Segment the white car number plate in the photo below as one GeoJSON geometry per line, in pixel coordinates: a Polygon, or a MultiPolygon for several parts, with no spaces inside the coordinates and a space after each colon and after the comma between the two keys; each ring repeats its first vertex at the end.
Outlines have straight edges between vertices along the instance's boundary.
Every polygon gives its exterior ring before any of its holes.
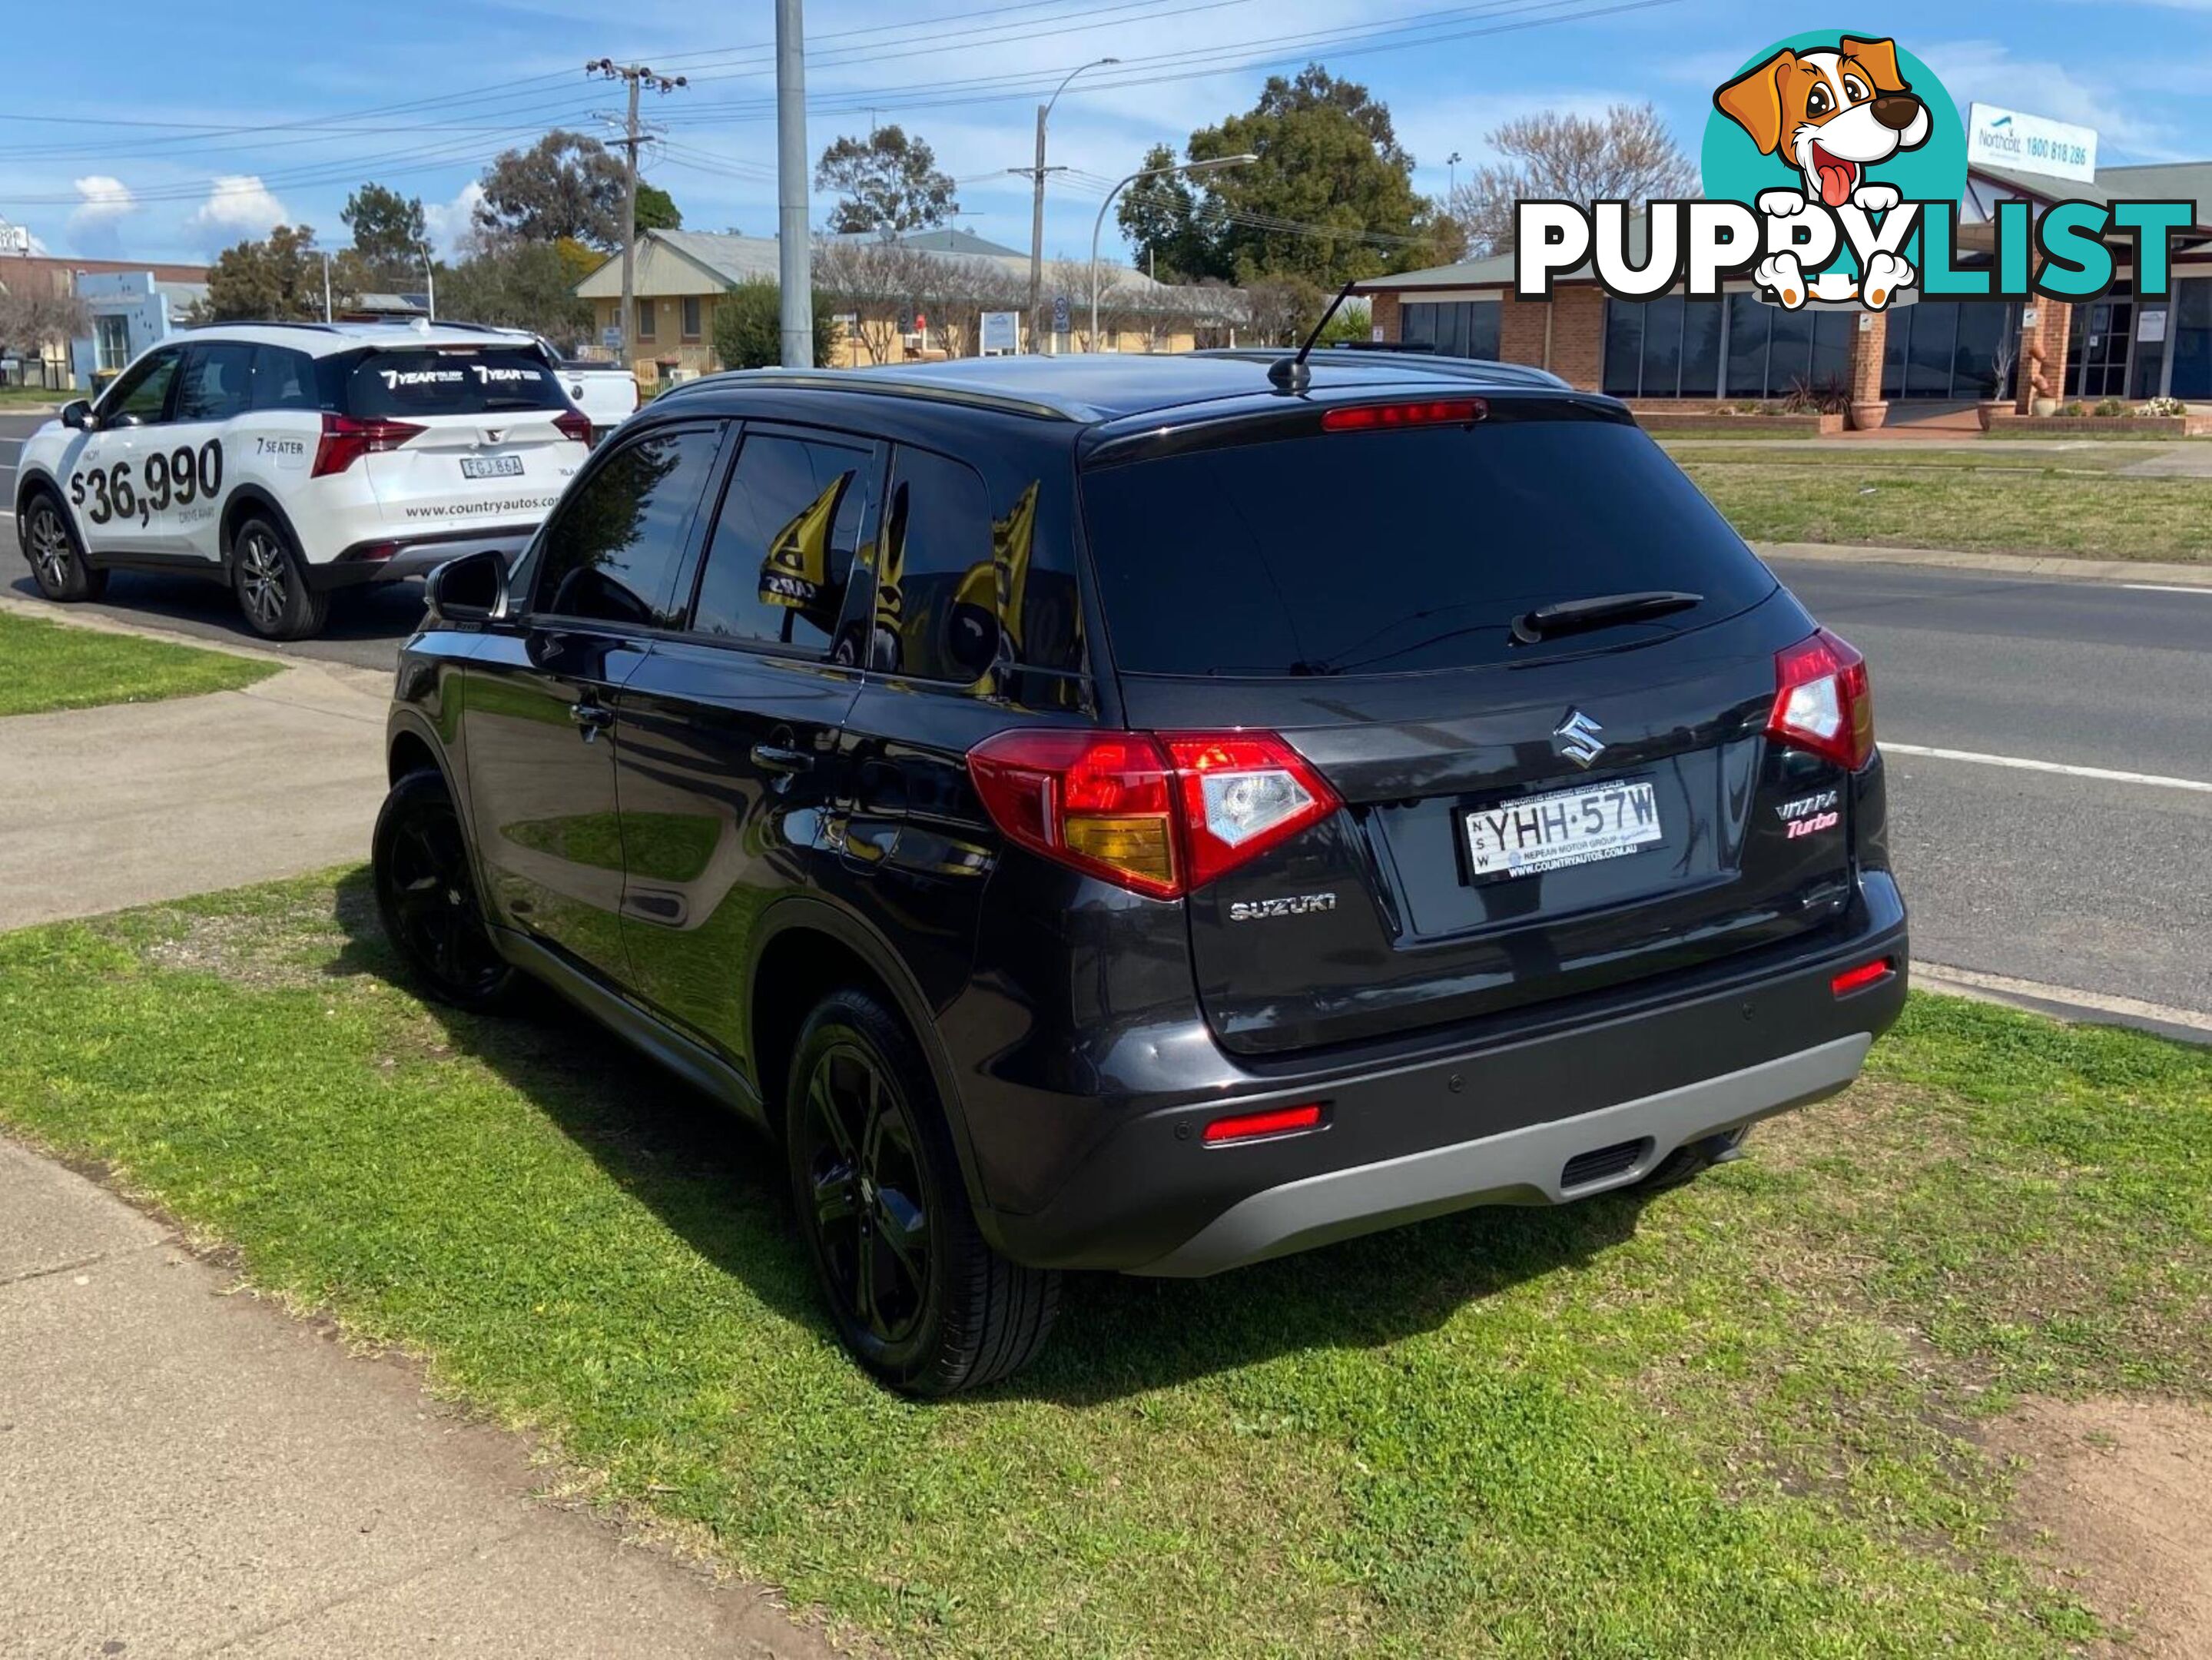
{"type": "Polygon", "coordinates": [[[1625,855],[1663,838],[1653,786],[1650,782],[1626,781],[1538,795],[1470,812],[1464,817],[1473,873],[1476,878],[1522,876],[1625,855]]]}
{"type": "Polygon", "coordinates": [[[521,457],[514,455],[497,455],[487,457],[464,457],[460,459],[460,469],[465,477],[472,479],[523,476],[524,465],[521,457]]]}

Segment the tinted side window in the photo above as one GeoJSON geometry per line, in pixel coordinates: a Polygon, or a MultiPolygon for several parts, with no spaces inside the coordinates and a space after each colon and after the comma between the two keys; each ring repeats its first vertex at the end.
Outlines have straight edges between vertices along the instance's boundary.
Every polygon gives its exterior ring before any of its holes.
{"type": "Polygon", "coordinates": [[[149,424],[162,421],[171,386],[182,354],[173,350],[153,354],[121,376],[101,406],[101,419],[105,425],[126,414],[149,424]]]}
{"type": "Polygon", "coordinates": [[[876,486],[874,456],[869,449],[773,434],[752,434],[745,438],[709,543],[692,628],[700,634],[804,648],[849,664],[860,661],[858,637],[836,639],[859,548],[874,526],[876,486]]]}
{"type": "Polygon", "coordinates": [[[981,477],[966,465],[927,452],[901,448],[894,463],[886,518],[884,559],[876,595],[871,666],[879,671],[968,684],[981,677],[996,658],[1000,597],[988,497],[981,477]]]}
{"type": "Polygon", "coordinates": [[[252,407],[258,410],[315,410],[321,405],[312,362],[305,354],[277,347],[262,346],[253,349],[252,407]]]}
{"type": "Polygon", "coordinates": [[[252,345],[234,343],[215,343],[191,347],[187,352],[171,418],[177,423],[226,421],[246,412],[251,407],[252,362],[255,350],[252,345]]]}
{"type": "Polygon", "coordinates": [[[563,502],[545,533],[536,608],[542,612],[642,625],[672,626],[671,588],[722,435],[717,428],[693,428],[650,435],[623,446],[563,502]]]}

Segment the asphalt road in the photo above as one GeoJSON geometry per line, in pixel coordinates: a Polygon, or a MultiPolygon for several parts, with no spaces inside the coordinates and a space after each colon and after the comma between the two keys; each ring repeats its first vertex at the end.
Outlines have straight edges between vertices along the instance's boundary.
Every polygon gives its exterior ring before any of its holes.
{"type": "MultiPolygon", "coordinates": [[[[1778,561],[1775,568],[1811,609],[1866,653],[1874,670],[1879,735],[1889,759],[1895,857],[1913,914],[1915,957],[1929,964],[2212,1015],[2212,591],[2150,592],[2105,584],[2018,580],[1937,569],[1778,561]],[[2085,775],[2081,769],[2148,775],[2162,783],[2085,775]],[[1915,752],[1953,751],[1984,757],[1975,761],[1915,752]]],[[[339,595],[327,636],[283,649],[370,667],[386,668],[421,615],[420,583],[408,582],[339,595]]],[[[228,593],[212,585],[118,574],[103,611],[205,637],[250,639],[228,593]]],[[[0,416],[0,501],[11,500],[15,445],[36,419],[0,416]]],[[[8,520],[0,517],[0,586],[35,593],[8,520]]]]}
{"type": "Polygon", "coordinates": [[[1914,957],[1923,962],[2212,1014],[2212,590],[2154,593],[2103,584],[2016,581],[1940,569],[1775,562],[1778,573],[1814,612],[1867,654],[1873,672],[1878,736],[1888,760],[1895,860],[1912,915],[1914,957]],[[2169,782],[2138,782],[2019,767],[2018,763],[2151,775],[2169,782]],[[1987,757],[1970,761],[1910,752],[1922,748],[1987,757]]]}

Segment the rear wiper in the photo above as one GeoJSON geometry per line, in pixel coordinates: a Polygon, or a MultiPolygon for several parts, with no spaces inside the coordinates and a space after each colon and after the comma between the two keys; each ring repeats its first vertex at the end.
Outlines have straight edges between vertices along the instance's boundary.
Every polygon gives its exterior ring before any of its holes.
{"type": "Polygon", "coordinates": [[[1654,618],[1702,604],[1704,594],[1670,590],[1628,593],[1558,602],[1534,609],[1516,617],[1511,625],[1512,640],[1520,644],[1534,644],[1549,636],[1607,627],[1622,622],[1654,618]]]}

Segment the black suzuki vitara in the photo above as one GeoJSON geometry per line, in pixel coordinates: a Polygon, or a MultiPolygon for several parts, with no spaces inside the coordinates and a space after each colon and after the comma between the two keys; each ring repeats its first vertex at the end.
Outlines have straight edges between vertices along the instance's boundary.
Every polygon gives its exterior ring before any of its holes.
{"type": "Polygon", "coordinates": [[[1906,920],[1888,862],[1867,668],[1849,644],[1821,630],[1617,403],[1516,367],[1322,351],[1293,380],[1256,355],[992,360],[842,374],[766,372],[702,379],[659,398],[599,448],[512,574],[489,554],[445,566],[402,662],[388,737],[392,789],[374,837],[378,891],[392,939],[433,991],[478,1009],[542,980],[776,1137],[835,1327],[860,1361],[897,1389],[939,1395],[1003,1377],[1040,1348],[1066,1268],[1199,1276],[1475,1203],[1554,1202],[1684,1177],[1733,1152],[1753,1121],[1844,1088],[1905,994],[1906,920]]]}

